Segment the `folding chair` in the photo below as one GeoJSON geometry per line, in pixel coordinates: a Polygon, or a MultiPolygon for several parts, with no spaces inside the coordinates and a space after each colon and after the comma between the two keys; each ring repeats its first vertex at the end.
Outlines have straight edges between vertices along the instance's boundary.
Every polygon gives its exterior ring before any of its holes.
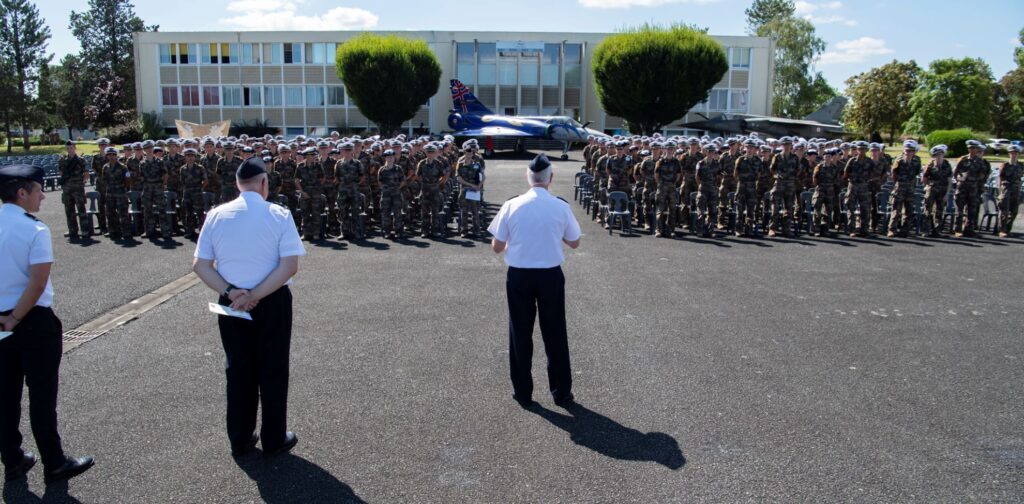
{"type": "Polygon", "coordinates": [[[801,210],[801,215],[804,222],[801,223],[801,227],[806,224],[807,234],[813,234],[813,219],[814,215],[813,200],[813,192],[809,190],[800,193],[800,197],[799,202],[801,210]]]}
{"type": "Polygon", "coordinates": [[[622,233],[632,235],[632,213],[629,207],[629,197],[625,192],[619,191],[614,191],[609,193],[608,198],[608,204],[606,208],[606,216],[609,229],[609,235],[611,235],[616,224],[618,224],[622,233]]]}
{"type": "Polygon", "coordinates": [[[694,234],[698,234],[698,212],[696,211],[697,207],[697,191],[693,191],[689,194],[690,214],[690,221],[691,229],[694,234]]]}
{"type": "Polygon", "coordinates": [[[952,185],[947,192],[946,199],[945,210],[942,223],[942,229],[939,230],[940,232],[945,230],[948,222],[949,233],[954,233],[954,229],[957,209],[955,203],[955,191],[952,185]]]}
{"type": "Polygon", "coordinates": [[[914,226],[915,232],[919,237],[922,232],[924,217],[923,213],[924,203],[924,196],[923,189],[919,188],[916,188],[914,194],[914,226]]]}
{"type": "Polygon", "coordinates": [[[738,218],[737,216],[736,199],[736,192],[728,192],[726,197],[727,199],[727,227],[726,231],[731,233],[736,231],[738,218]]]}
{"type": "Polygon", "coordinates": [[[177,200],[178,196],[176,192],[172,191],[166,191],[163,193],[165,200],[165,206],[163,214],[163,235],[165,238],[169,238],[173,235],[174,229],[174,224],[177,217],[177,200]]]}
{"type": "Polygon", "coordinates": [[[980,230],[985,230],[990,231],[994,234],[998,234],[999,226],[999,210],[997,202],[993,195],[993,191],[986,191],[982,196],[982,206],[983,214],[979,222],[980,230]]]}
{"type": "Polygon", "coordinates": [[[99,207],[98,203],[100,195],[98,191],[90,191],[85,193],[85,195],[87,202],[87,208],[86,213],[89,219],[91,229],[95,229],[96,222],[92,221],[95,215],[98,222],[99,207]]]}
{"type": "Polygon", "coordinates": [[[890,206],[890,191],[884,190],[876,193],[876,199],[878,203],[878,207],[876,212],[879,218],[881,233],[887,233],[889,229],[892,210],[890,206]]]}
{"type": "Polygon", "coordinates": [[[574,179],[574,201],[579,201],[581,194],[582,186],[581,181],[587,173],[583,171],[580,171],[575,174],[574,179]]]}

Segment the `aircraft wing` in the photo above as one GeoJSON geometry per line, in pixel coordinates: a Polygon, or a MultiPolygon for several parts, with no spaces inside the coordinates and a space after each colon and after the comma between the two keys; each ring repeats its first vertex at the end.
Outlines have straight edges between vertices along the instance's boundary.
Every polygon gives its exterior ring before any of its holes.
{"type": "Polygon", "coordinates": [[[454,136],[477,137],[535,137],[537,136],[517,129],[499,126],[487,126],[476,129],[458,130],[453,132],[454,136]]]}

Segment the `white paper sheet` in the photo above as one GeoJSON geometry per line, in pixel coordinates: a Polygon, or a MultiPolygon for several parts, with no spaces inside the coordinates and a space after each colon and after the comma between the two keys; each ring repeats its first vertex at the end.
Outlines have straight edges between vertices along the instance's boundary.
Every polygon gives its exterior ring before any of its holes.
{"type": "Polygon", "coordinates": [[[221,305],[217,303],[209,302],[209,311],[216,314],[240,318],[251,321],[252,319],[251,315],[247,312],[235,310],[227,306],[221,305]]]}
{"type": "Polygon", "coordinates": [[[467,200],[476,201],[480,201],[481,199],[480,193],[478,191],[468,190],[467,190],[465,194],[466,201],[467,200]]]}
{"type": "Polygon", "coordinates": [[[2,340],[12,335],[14,333],[12,332],[0,332],[0,340],[2,340]]]}

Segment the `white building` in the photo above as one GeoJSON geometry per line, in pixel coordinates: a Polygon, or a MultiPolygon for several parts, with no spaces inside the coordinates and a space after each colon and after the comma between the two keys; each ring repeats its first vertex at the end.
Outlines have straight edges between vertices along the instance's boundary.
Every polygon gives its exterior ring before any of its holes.
{"type": "MultiPolygon", "coordinates": [[[[334,51],[337,44],[363,32],[296,31],[292,32],[147,32],[135,34],[135,71],[138,112],[160,112],[169,128],[178,119],[198,123],[263,120],[286,135],[324,135],[332,129],[356,132],[374,127],[348,99],[334,68],[334,51]]],[[[447,84],[451,78],[461,79],[483,103],[497,113],[527,115],[569,115],[608,133],[622,129],[622,119],[607,115],[598,102],[592,81],[591,56],[595,47],[609,34],[594,33],[461,32],[410,31],[381,33],[425,40],[435,52],[443,68],[439,91],[405,127],[447,131],[447,117],[452,105],[447,84]]],[[[741,36],[713,36],[728,52],[729,70],[711,92],[708,100],[693,109],[677,123],[699,119],[698,113],[713,117],[724,112],[770,114],[773,65],[771,40],[764,38],[741,36]]],[[[678,132],[669,125],[667,132],[678,132]]]]}

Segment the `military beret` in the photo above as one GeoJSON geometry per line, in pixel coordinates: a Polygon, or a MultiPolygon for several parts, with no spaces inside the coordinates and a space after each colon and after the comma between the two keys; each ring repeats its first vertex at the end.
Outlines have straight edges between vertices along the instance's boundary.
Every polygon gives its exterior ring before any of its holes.
{"type": "Polygon", "coordinates": [[[1021,151],[1021,147],[1015,144],[1011,144],[1007,149],[1008,152],[1015,152],[1019,153],[1021,151]]]}
{"type": "Polygon", "coordinates": [[[97,140],[97,144],[102,145],[109,145],[110,143],[109,139],[105,138],[100,138],[97,140]]]}
{"type": "Polygon", "coordinates": [[[266,166],[263,160],[255,156],[254,156],[247,159],[240,164],[236,172],[236,176],[237,180],[247,180],[264,173],[267,173],[266,166]]]}
{"type": "Polygon", "coordinates": [[[541,153],[536,156],[528,165],[530,171],[535,172],[540,172],[552,166],[545,154],[541,153]]]}
{"type": "Polygon", "coordinates": [[[395,155],[395,151],[389,148],[390,149],[385,149],[383,152],[383,156],[391,156],[395,155]]]}
{"type": "Polygon", "coordinates": [[[14,164],[16,165],[0,166],[0,185],[6,184],[20,180],[26,180],[38,183],[43,186],[44,180],[44,171],[41,167],[25,164],[14,164]]]}

